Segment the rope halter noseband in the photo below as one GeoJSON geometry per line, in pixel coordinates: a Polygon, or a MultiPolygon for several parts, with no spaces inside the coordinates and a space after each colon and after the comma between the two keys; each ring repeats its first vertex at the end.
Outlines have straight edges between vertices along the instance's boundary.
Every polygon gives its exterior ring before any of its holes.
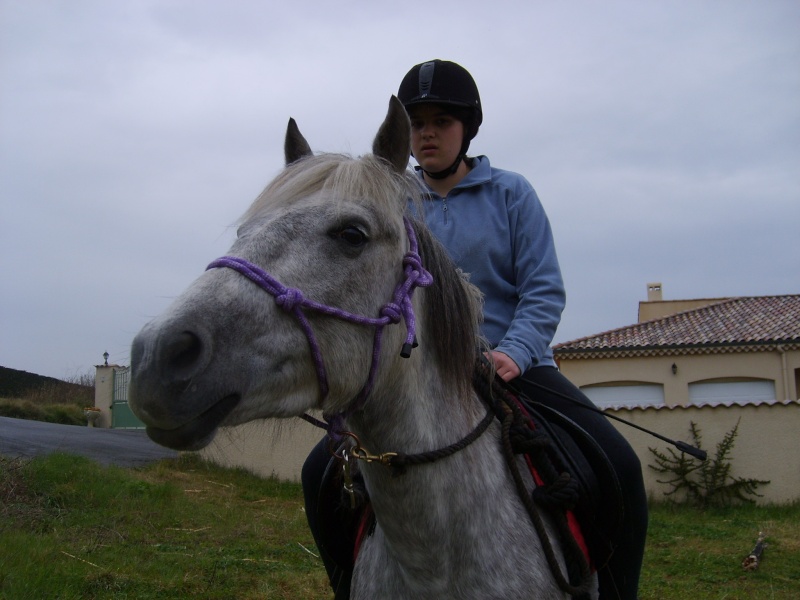
{"type": "Polygon", "coordinates": [[[244,259],[233,256],[224,256],[211,262],[206,270],[217,268],[230,268],[242,274],[274,297],[276,304],[296,318],[308,341],[320,388],[321,404],[327,398],[329,390],[326,368],[321,352],[312,328],[303,310],[311,310],[353,323],[375,327],[372,360],[367,381],[347,413],[338,413],[327,418],[327,425],[309,417],[305,418],[326,429],[333,439],[340,439],[344,417],[360,407],[369,395],[374,383],[380,356],[383,328],[390,323],[399,323],[401,319],[406,323],[407,335],[400,354],[407,359],[415,345],[416,322],[412,301],[414,290],[418,287],[428,287],[434,282],[431,274],[422,266],[415,232],[410,221],[404,217],[404,223],[409,242],[409,249],[403,259],[404,279],[397,284],[392,299],[381,308],[377,318],[354,314],[338,308],[321,304],[305,297],[299,289],[286,287],[264,270],[244,259]]]}

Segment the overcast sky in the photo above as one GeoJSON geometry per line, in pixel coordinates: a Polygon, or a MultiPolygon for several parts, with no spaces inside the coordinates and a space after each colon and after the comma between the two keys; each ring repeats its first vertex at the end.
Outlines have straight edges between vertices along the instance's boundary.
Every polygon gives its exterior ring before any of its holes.
{"type": "Polygon", "coordinates": [[[520,172],[532,182],[550,215],[569,298],[556,343],[635,323],[647,282],[662,281],[665,299],[800,293],[800,1],[648,1],[382,2],[371,0],[276,2],[233,0],[0,0],[0,365],[64,379],[91,370],[108,350],[111,362],[128,365],[132,337],[233,242],[235,221],[281,168],[283,136],[289,116],[295,117],[314,150],[365,154],[402,77],[412,65],[434,58],[452,59],[469,69],[479,85],[486,118],[470,152],[489,156],[494,166],[520,172]]]}

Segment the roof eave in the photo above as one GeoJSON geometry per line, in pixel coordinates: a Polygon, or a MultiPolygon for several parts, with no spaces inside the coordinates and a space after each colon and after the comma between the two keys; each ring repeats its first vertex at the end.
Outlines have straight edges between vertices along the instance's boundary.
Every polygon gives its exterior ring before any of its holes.
{"type": "Polygon", "coordinates": [[[784,340],[756,341],[742,342],[712,342],[697,344],[677,344],[626,346],[611,346],[599,348],[554,348],[554,357],[559,358],[598,358],[613,355],[617,357],[674,354],[691,354],[759,351],[774,351],[781,347],[787,350],[795,350],[800,349],[800,339],[795,338],[784,340]]]}

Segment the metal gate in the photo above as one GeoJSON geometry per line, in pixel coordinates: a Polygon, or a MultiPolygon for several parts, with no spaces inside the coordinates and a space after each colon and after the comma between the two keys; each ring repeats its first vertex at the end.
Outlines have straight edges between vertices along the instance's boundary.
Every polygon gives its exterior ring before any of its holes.
{"type": "Polygon", "coordinates": [[[112,412],[112,428],[131,429],[140,429],[145,427],[144,423],[137,418],[132,412],[128,403],[128,394],[130,367],[119,369],[113,369],[113,389],[112,412]]]}

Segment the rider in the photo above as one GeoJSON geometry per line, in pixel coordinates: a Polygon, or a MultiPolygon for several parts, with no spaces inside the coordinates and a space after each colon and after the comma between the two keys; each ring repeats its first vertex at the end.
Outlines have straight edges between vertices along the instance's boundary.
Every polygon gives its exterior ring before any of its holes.
{"type": "MultiPolygon", "coordinates": [[[[484,319],[481,332],[493,348],[487,353],[499,376],[529,397],[561,412],[588,431],[613,463],[622,491],[624,517],[611,559],[598,571],[601,599],[636,599],[647,525],[647,508],[640,462],[628,443],[603,416],[579,405],[595,406],[557,370],[550,347],[565,303],[565,294],[549,221],[533,187],[521,175],[491,167],[487,156],[467,157],[467,151],[483,120],[479,92],[471,75],[460,64],[436,59],[414,66],[403,79],[397,94],[410,116],[412,127],[411,153],[418,164],[417,170],[429,193],[422,204],[427,225],[451,255],[452,259],[484,294],[484,319]]],[[[336,519],[321,517],[318,511],[327,501],[320,483],[330,456],[324,439],[308,456],[302,474],[307,516],[337,598],[348,598],[353,543],[353,529],[336,519]]]]}
{"type": "Polygon", "coordinates": [[[483,117],[478,89],[471,75],[461,66],[450,61],[434,60],[414,66],[402,80],[398,94],[410,117],[412,126],[411,152],[419,166],[415,168],[430,192],[423,204],[426,224],[446,248],[454,261],[484,294],[484,320],[481,331],[490,344],[489,358],[494,362],[498,375],[529,397],[560,411],[588,431],[604,450],[617,473],[625,505],[618,543],[607,566],[599,571],[601,598],[636,599],[647,525],[647,507],[640,462],[628,443],[603,416],[578,404],[593,406],[590,400],[557,370],[550,347],[565,303],[565,293],[549,221],[533,187],[522,175],[492,167],[487,156],[467,157],[468,146],[477,133],[483,117]],[[567,401],[559,395],[567,395],[577,402],[567,401]]]}

